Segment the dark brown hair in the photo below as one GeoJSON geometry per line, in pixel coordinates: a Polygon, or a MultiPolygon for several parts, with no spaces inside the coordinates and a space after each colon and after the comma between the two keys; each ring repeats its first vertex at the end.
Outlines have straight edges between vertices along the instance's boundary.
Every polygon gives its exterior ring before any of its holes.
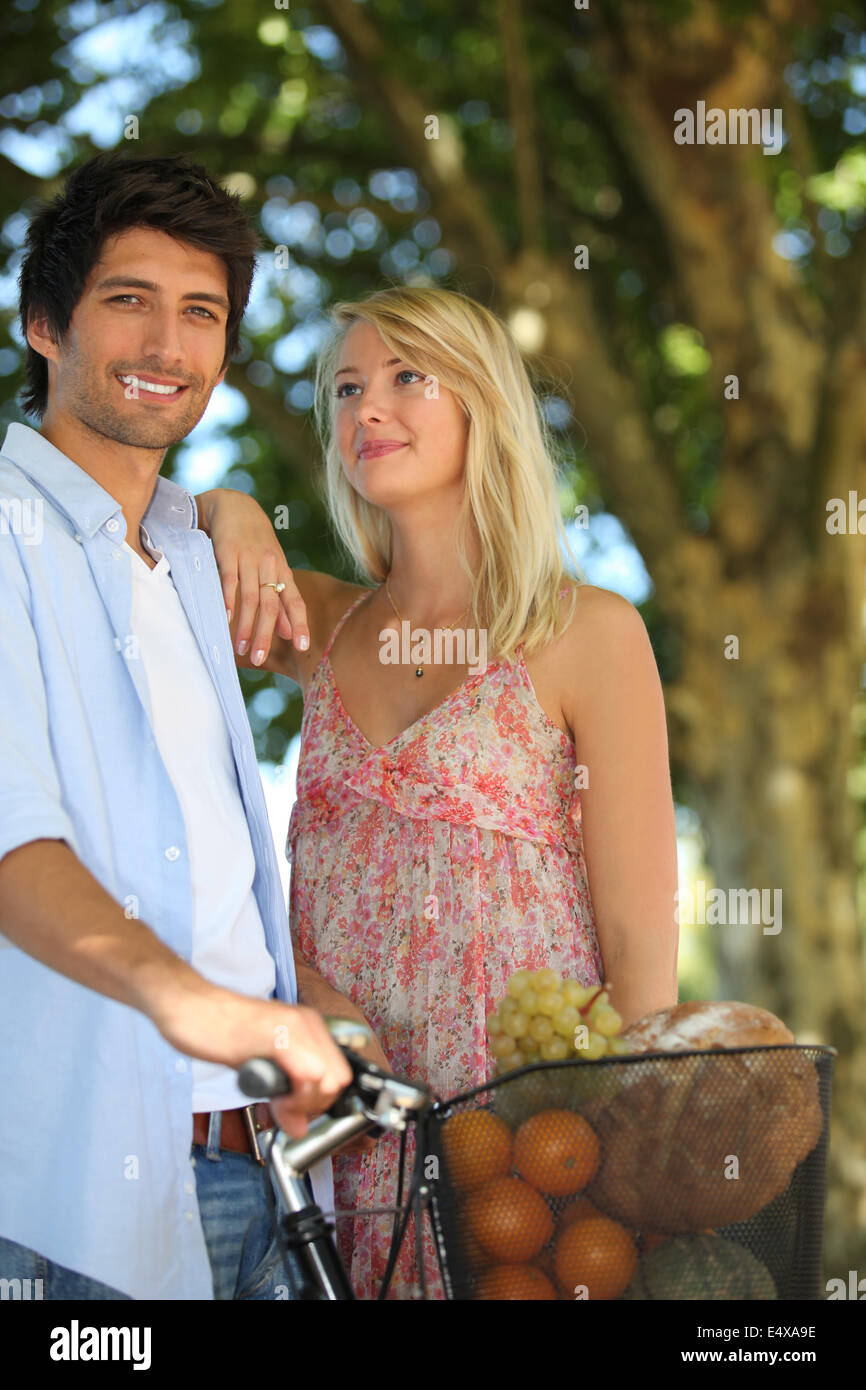
{"type": "MultiPolygon", "coordinates": [[[[226,325],[225,367],[238,346],[239,328],[250,292],[259,240],[238,199],[221,188],[202,167],[181,156],[131,158],[115,151],[95,156],[68,175],[63,192],[37,209],[28,228],[25,256],[19,276],[19,311],[23,333],[35,317],[46,317],[53,340],[60,343],[107,237],[137,226],[151,227],[220,257],[226,266],[230,307],[226,325]]],[[[21,399],[25,410],[41,418],[47,406],[48,376],[46,359],[26,345],[26,382],[21,399]]]]}

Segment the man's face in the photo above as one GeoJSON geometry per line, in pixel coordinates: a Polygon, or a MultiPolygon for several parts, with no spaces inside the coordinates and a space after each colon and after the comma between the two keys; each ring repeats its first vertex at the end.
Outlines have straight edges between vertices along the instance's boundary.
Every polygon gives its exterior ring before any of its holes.
{"type": "Polygon", "coordinates": [[[160,451],[182,440],[201,418],[214,387],[223,379],[228,307],[226,268],[220,257],[143,226],[109,237],[76,305],[66,334],[49,359],[49,412],[73,417],[104,438],[129,446],[160,451]]]}

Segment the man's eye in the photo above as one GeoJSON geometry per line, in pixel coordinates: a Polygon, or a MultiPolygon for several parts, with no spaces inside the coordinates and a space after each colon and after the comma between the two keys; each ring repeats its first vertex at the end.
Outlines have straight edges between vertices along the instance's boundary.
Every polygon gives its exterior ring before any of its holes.
{"type": "MultiPolygon", "coordinates": [[[[135,303],[141,303],[139,296],[132,294],[122,294],[111,297],[110,302],[135,303]]],[[[194,305],[189,308],[198,316],[203,316],[208,319],[216,321],[216,316],[210,310],[203,306],[199,305],[194,305]]]]}

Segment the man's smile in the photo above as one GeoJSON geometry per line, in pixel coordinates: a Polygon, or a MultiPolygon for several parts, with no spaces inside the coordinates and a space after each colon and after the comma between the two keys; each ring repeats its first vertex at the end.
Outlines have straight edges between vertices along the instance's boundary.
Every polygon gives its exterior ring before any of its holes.
{"type": "Polygon", "coordinates": [[[116,374],[116,379],[127,388],[135,385],[137,397],[148,396],[154,398],[172,399],[180,396],[188,389],[186,385],[157,378],[141,376],[137,374],[116,374]]]}

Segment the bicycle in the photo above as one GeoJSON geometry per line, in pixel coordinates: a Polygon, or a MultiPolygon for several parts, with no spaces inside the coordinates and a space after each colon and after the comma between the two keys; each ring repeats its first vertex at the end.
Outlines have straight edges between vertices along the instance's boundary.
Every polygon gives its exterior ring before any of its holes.
{"type": "MultiPolygon", "coordinates": [[[[371,1040],[372,1032],[364,1025],[348,1019],[329,1018],[325,1024],[352,1067],[353,1080],[324,1115],[311,1123],[304,1138],[294,1139],[277,1126],[258,1135],[259,1148],[265,1161],[265,1181],[275,1235],[289,1281],[299,1301],[350,1301],[356,1298],[332,1237],[333,1227],[312,1197],[305,1176],[310,1168],[360,1134],[390,1131],[403,1135],[392,1247],[379,1297],[384,1299],[411,1212],[416,1207],[416,1223],[420,1231],[420,1206],[427,1193],[415,1177],[404,1210],[401,1206],[405,1137],[410,1124],[419,1122],[431,1107],[432,1097],[428,1087],[385,1072],[356,1053],[371,1040]],[[286,1211],[279,1216],[275,1192],[282,1200],[286,1211]],[[301,1273],[292,1267],[293,1255],[301,1273]]],[[[268,1058],[253,1058],[238,1069],[238,1085],[252,1101],[291,1093],[291,1081],[283,1070],[268,1058]]]]}

